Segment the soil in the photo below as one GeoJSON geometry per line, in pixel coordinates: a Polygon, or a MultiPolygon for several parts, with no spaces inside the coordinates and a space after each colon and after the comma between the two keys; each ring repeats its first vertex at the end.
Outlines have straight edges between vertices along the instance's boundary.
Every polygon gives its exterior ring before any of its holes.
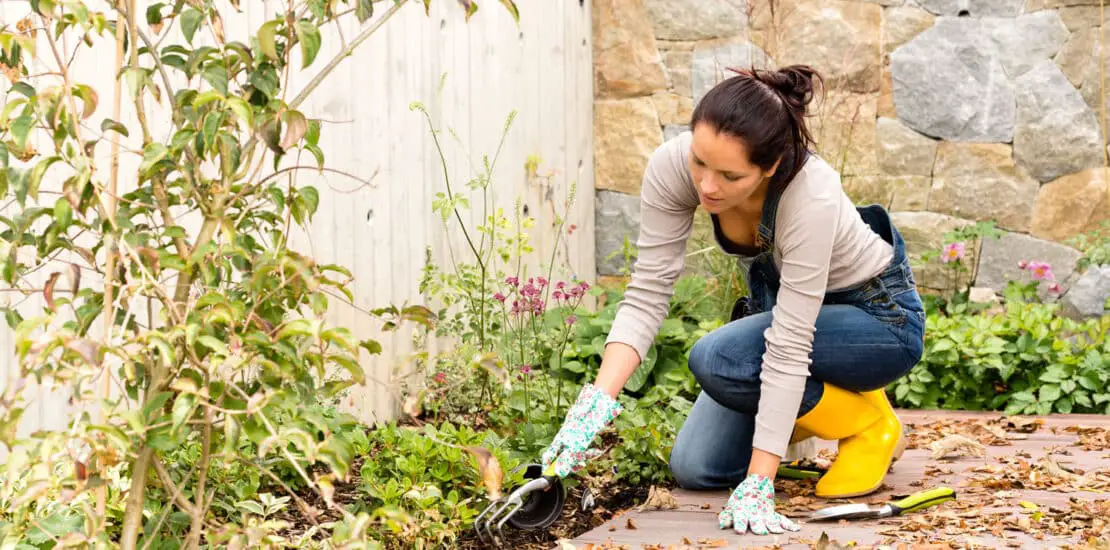
{"type": "MultiPolygon", "coordinates": [[[[499,546],[480,540],[476,531],[469,529],[461,533],[451,546],[460,550],[472,550],[492,548],[511,548],[515,550],[547,550],[555,546],[559,539],[573,539],[644,503],[650,492],[649,485],[626,485],[612,480],[611,476],[590,478],[591,489],[587,489],[584,482],[568,488],[561,517],[545,530],[520,530],[505,524],[499,546]],[[588,490],[592,496],[593,505],[583,510],[583,498],[588,490]]],[[[357,457],[350,465],[350,476],[346,482],[338,481],[334,484],[333,500],[339,506],[348,507],[366,497],[360,488],[361,478],[359,474],[366,457],[357,457]]],[[[275,515],[275,519],[286,521],[293,527],[279,534],[292,539],[312,527],[312,523],[296,502],[275,515]]],[[[298,497],[316,514],[317,523],[342,520],[342,515],[336,510],[330,508],[313,489],[297,490],[298,497]]],[[[309,475],[326,474],[327,468],[309,470],[309,475]]],[[[672,484],[658,484],[660,488],[673,489],[672,484]]],[[[512,488],[505,488],[506,495],[512,488]]]]}
{"type": "MultiPolygon", "coordinates": [[[[586,490],[581,484],[568,490],[561,517],[550,527],[543,530],[527,531],[514,529],[506,525],[503,531],[505,536],[500,541],[500,547],[524,550],[547,550],[555,546],[559,539],[572,539],[601,525],[624,512],[644,502],[650,492],[647,486],[612,486],[605,489],[603,494],[594,494],[594,506],[586,510],[582,509],[583,497],[586,490]]],[[[473,550],[490,548],[492,544],[482,542],[474,531],[464,532],[457,542],[460,550],[473,550]]]]}

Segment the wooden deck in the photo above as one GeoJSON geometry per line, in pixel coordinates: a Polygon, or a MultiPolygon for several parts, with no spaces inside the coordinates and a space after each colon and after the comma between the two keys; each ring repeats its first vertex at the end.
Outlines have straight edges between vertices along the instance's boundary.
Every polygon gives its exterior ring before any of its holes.
{"type": "MultiPolygon", "coordinates": [[[[1004,418],[998,413],[983,414],[942,411],[899,411],[910,437],[910,446],[888,477],[880,493],[856,499],[832,501],[812,497],[812,481],[777,480],[778,509],[802,524],[801,532],[763,536],[718,529],[716,515],[727,500],[728,492],[673,491],[677,508],[633,510],[556,548],[586,550],[657,550],[717,548],[840,548],[906,544],[905,548],[1042,548],[1078,545],[1093,538],[1110,541],[1110,416],[1061,415],[1033,418],[1004,418]],[[943,485],[956,490],[958,500],[897,518],[863,521],[811,522],[804,519],[812,510],[846,502],[880,503],[921,490],[943,485]],[[973,450],[952,452],[954,456],[934,458],[930,445],[952,434],[961,435],[984,444],[982,457],[973,450]]],[[[821,456],[832,458],[836,443],[821,442],[821,456]]]]}

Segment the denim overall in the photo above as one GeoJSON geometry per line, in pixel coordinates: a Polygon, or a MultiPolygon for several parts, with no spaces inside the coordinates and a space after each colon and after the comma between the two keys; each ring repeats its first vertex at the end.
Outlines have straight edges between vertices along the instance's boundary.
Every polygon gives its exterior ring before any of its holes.
{"type": "MultiPolygon", "coordinates": [[[[715,489],[735,487],[747,473],[758,405],[765,331],[769,328],[780,281],[779,272],[773,258],[776,213],[783,189],[773,185],[763,204],[755,254],[741,259],[750,261],[747,277],[749,296],[736,301],[731,322],[700,339],[690,352],[689,367],[703,389],[676,439],[671,455],[671,471],[681,486],[688,489],[715,489]]],[[[798,415],[804,415],[820,401],[825,382],[853,391],[869,391],[882,388],[906,374],[920,359],[923,349],[925,314],[901,236],[885,210],[879,204],[856,208],[865,223],[893,247],[893,259],[885,270],[860,284],[827,292],[816,323],[810,369],[798,415]]]]}

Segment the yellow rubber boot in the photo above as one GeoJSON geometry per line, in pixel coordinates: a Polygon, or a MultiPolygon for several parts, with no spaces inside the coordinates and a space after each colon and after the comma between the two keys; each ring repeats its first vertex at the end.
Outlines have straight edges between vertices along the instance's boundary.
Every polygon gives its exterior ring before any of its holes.
{"type": "Polygon", "coordinates": [[[841,498],[865,495],[873,492],[879,488],[892,462],[904,447],[901,425],[881,390],[864,394],[849,391],[826,383],[822,397],[817,406],[797,420],[797,426],[823,439],[838,441],[838,453],[834,462],[817,483],[816,495],[823,498],[841,498]]]}

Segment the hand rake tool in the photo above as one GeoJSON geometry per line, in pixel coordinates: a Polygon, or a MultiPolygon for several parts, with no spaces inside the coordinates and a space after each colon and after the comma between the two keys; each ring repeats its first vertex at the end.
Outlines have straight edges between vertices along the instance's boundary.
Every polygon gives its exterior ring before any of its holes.
{"type": "Polygon", "coordinates": [[[520,530],[533,530],[547,528],[560,517],[566,497],[566,493],[560,477],[554,474],[554,465],[544,472],[541,464],[528,464],[524,476],[529,481],[502,498],[493,502],[483,510],[475,520],[475,527],[481,541],[486,544],[502,539],[504,535],[502,529],[505,522],[520,530]],[[498,536],[495,536],[491,528],[495,521],[498,536]]]}
{"type": "Polygon", "coordinates": [[[877,507],[862,503],[838,505],[817,510],[810,515],[810,520],[874,519],[898,516],[908,512],[918,511],[956,498],[955,491],[947,487],[939,487],[932,489],[915,493],[895,502],[890,502],[877,507]]]}

